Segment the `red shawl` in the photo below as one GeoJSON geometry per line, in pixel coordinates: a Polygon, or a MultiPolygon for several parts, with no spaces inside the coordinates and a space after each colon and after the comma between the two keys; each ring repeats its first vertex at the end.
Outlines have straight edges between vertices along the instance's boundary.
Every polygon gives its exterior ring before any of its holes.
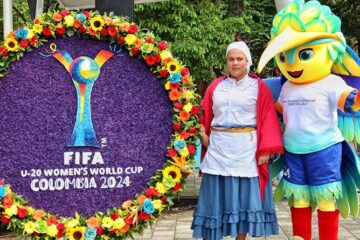
{"type": "MultiPolygon", "coordinates": [[[[257,102],[257,143],[256,159],[258,159],[261,154],[271,154],[282,153],[284,152],[279,123],[271,92],[264,82],[254,74],[249,74],[250,77],[257,79],[259,88],[257,102]]],[[[208,136],[210,136],[210,127],[213,117],[213,113],[212,108],[213,104],[212,100],[213,92],[219,83],[227,77],[223,76],[214,80],[209,86],[201,103],[203,110],[201,117],[201,122],[205,127],[205,131],[208,136]]],[[[269,179],[268,164],[263,164],[257,167],[258,171],[261,200],[263,198],[266,185],[269,179]]],[[[207,149],[202,146],[202,158],[204,157],[207,149]]]]}

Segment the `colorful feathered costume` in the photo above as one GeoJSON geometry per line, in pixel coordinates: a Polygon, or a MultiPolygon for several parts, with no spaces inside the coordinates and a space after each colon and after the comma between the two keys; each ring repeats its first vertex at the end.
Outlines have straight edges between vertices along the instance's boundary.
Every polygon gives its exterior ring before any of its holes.
{"type": "Polygon", "coordinates": [[[318,208],[319,240],[338,240],[338,220],[339,210],[343,217],[358,216],[359,212],[359,203],[357,191],[360,186],[360,167],[359,160],[355,152],[345,140],[351,140],[355,139],[360,143],[360,124],[356,119],[360,105],[360,95],[358,91],[360,79],[356,81],[354,77],[360,77],[360,61],[358,57],[346,43],[345,39],[340,31],[341,23],[340,19],[332,13],[329,7],[322,5],[317,1],[293,0],[274,17],[271,33],[271,40],[262,55],[258,67],[258,73],[272,57],[282,73],[282,84],[276,83],[270,83],[270,89],[276,91],[276,86],[281,86],[281,92],[273,94],[279,96],[276,104],[278,111],[282,113],[285,126],[284,137],[285,155],[271,166],[271,176],[275,176],[283,169],[284,176],[275,191],[275,200],[281,200],[285,194],[288,199],[291,209],[294,235],[300,236],[306,240],[311,239],[311,221],[312,209],[318,208]],[[338,117],[337,110],[341,110],[342,114],[338,117]]]}

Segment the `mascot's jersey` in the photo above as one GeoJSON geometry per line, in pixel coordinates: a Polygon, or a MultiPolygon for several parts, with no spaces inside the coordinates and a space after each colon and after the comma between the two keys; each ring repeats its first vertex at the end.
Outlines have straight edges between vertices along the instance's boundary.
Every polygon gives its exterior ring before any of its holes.
{"type": "Polygon", "coordinates": [[[286,128],[284,134],[284,145],[286,150],[292,153],[303,154],[315,152],[321,150],[344,140],[343,136],[338,128],[337,115],[337,107],[342,108],[341,103],[344,102],[348,95],[353,89],[344,82],[342,78],[332,74],[321,80],[306,84],[297,85],[288,81],[283,84],[278,101],[283,111],[283,117],[286,128]]]}

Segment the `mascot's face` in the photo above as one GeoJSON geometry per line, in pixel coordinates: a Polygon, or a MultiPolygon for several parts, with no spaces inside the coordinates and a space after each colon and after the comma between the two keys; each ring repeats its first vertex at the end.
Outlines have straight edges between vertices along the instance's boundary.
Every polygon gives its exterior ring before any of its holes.
{"type": "Polygon", "coordinates": [[[283,75],[291,82],[299,84],[303,84],[311,82],[317,81],[329,75],[330,75],[333,62],[330,58],[328,54],[327,48],[328,44],[318,44],[310,45],[306,44],[280,53],[276,55],[275,59],[278,66],[283,75]]]}

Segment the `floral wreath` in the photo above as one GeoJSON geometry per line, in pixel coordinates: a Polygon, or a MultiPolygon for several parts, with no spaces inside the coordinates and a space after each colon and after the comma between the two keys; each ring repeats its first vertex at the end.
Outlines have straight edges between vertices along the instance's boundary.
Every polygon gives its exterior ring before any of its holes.
{"type": "Polygon", "coordinates": [[[140,31],[135,23],[130,23],[124,18],[107,14],[101,15],[97,12],[93,11],[71,12],[67,10],[62,10],[44,14],[37,18],[30,27],[21,27],[10,33],[0,47],[0,77],[5,75],[11,62],[19,60],[25,53],[44,44],[48,39],[67,36],[79,35],[109,42],[118,46],[128,51],[129,55],[145,62],[149,68],[160,80],[173,104],[172,128],[174,132],[167,150],[167,160],[162,169],[158,170],[148,183],[148,187],[142,192],[137,194],[135,199],[125,201],[119,207],[108,210],[104,213],[96,212],[90,217],[79,216],[76,212],[74,217],[60,217],[32,207],[19,195],[11,191],[11,187],[0,180],[0,204],[1,226],[13,232],[36,238],[52,239],[65,238],[72,240],[82,240],[105,239],[132,237],[134,233],[141,233],[146,226],[157,219],[164,210],[168,210],[184,186],[186,176],[190,173],[197,147],[197,140],[199,136],[199,114],[198,97],[195,93],[195,87],[188,68],[184,67],[179,60],[173,58],[166,41],[158,41],[150,31],[140,31]]]}

